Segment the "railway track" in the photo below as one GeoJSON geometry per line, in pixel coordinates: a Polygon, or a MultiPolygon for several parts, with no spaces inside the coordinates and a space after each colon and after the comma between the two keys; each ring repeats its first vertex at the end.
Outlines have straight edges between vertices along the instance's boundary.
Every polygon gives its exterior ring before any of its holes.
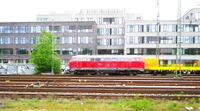
{"type": "Polygon", "coordinates": [[[170,98],[176,99],[185,98],[200,98],[200,77],[186,76],[179,78],[175,78],[172,76],[166,76],[168,77],[162,76],[150,77],[128,76],[66,76],[57,76],[0,76],[0,97],[24,97],[28,96],[35,97],[46,97],[50,95],[61,97],[78,97],[82,96],[93,97],[129,97],[136,96],[147,97],[170,98]]]}

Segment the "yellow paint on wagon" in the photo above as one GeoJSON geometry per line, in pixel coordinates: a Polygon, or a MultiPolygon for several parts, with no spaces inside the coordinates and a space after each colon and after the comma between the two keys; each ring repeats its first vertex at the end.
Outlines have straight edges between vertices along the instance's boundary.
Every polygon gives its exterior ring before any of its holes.
{"type": "Polygon", "coordinates": [[[197,60],[195,64],[192,66],[185,66],[182,64],[178,65],[180,64],[175,65],[177,64],[173,64],[166,66],[160,66],[159,64],[159,60],[156,58],[146,58],[144,59],[145,63],[145,70],[161,71],[175,71],[176,69],[179,70],[195,71],[200,71],[200,60],[197,60]]]}

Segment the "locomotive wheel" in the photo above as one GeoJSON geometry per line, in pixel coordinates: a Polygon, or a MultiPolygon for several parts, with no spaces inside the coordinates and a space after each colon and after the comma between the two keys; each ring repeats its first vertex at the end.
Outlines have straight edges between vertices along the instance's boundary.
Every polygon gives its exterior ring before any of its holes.
{"type": "Polygon", "coordinates": [[[155,70],[152,74],[153,76],[157,76],[158,72],[156,71],[155,70]]]}

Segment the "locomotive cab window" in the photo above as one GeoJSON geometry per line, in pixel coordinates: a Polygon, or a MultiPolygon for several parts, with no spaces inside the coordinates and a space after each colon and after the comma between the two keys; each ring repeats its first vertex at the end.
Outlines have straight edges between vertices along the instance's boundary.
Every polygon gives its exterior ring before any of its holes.
{"type": "Polygon", "coordinates": [[[95,58],[91,58],[90,61],[95,61],[95,58]]]}
{"type": "Polygon", "coordinates": [[[96,61],[101,61],[101,58],[96,58],[96,61]]]}

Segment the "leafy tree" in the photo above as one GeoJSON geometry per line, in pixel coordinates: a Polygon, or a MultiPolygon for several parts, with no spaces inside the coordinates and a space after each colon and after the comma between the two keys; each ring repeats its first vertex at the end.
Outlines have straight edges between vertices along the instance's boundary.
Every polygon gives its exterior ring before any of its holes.
{"type": "Polygon", "coordinates": [[[54,37],[52,33],[45,31],[44,31],[40,33],[39,39],[35,45],[34,44],[33,49],[30,55],[30,61],[35,67],[35,72],[39,74],[43,72],[50,72],[51,70],[52,65],[53,65],[53,69],[54,73],[60,73],[60,60],[57,56],[57,53],[52,49],[55,49],[56,44],[55,42],[51,42],[55,40],[55,35],[54,37]]]}

